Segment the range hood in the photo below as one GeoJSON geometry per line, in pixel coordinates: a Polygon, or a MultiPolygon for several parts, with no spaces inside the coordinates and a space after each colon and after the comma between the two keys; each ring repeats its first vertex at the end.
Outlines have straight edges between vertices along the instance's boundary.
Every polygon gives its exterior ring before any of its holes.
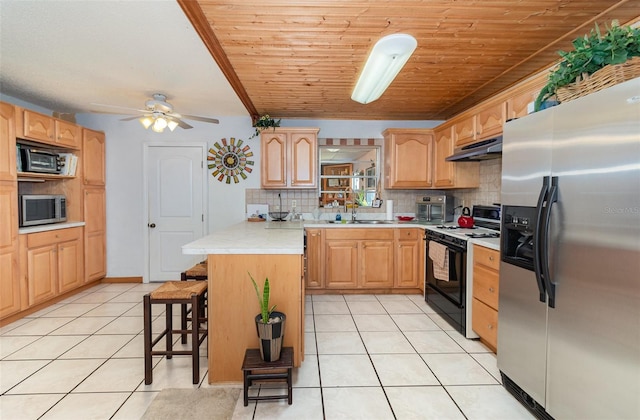
{"type": "Polygon", "coordinates": [[[467,145],[459,149],[456,149],[455,153],[444,160],[448,161],[478,161],[501,157],[502,149],[502,135],[494,138],[467,145]]]}

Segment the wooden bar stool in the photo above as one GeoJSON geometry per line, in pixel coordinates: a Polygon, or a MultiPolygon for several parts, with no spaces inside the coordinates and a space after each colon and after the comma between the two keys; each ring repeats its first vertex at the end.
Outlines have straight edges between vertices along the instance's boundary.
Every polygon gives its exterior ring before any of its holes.
{"type": "Polygon", "coordinates": [[[200,309],[206,302],[207,281],[169,281],[143,297],[144,315],[144,346],[145,368],[145,384],[152,384],[152,356],[157,355],[165,355],[169,360],[174,355],[192,355],[193,384],[199,383],[199,346],[207,336],[207,329],[201,326],[207,322],[206,317],[196,316],[191,323],[191,328],[187,329],[185,324],[182,329],[173,329],[172,320],[172,304],[190,305],[192,316],[203,313],[200,309]],[[153,338],[152,329],[152,304],[166,304],[166,327],[157,337],[153,338]],[[186,339],[186,333],[192,336],[191,350],[173,350],[173,334],[182,334],[186,339]],[[153,347],[165,336],[166,350],[153,350],[153,347]]]}
{"type": "MultiPolygon", "coordinates": [[[[181,281],[193,280],[204,281],[208,281],[208,270],[207,261],[205,260],[181,273],[181,281]]],[[[188,321],[191,321],[190,315],[192,310],[193,309],[184,303],[181,307],[181,328],[186,331],[188,321]]],[[[200,306],[200,317],[205,318],[206,307],[208,303],[205,298],[205,304],[200,306]]],[[[184,344],[187,342],[187,333],[181,335],[181,343],[184,344]]]]}

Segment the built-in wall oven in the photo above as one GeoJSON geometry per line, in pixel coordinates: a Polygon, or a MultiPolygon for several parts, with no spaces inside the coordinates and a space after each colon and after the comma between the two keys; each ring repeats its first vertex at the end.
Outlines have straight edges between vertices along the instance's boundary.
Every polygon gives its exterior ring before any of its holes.
{"type": "Polygon", "coordinates": [[[458,238],[439,231],[426,230],[425,234],[426,240],[426,254],[425,299],[435,311],[460,332],[466,336],[466,313],[465,309],[466,301],[467,243],[465,239],[458,238]],[[443,245],[446,249],[447,259],[447,274],[443,280],[441,274],[436,276],[433,259],[429,257],[429,247],[438,246],[433,244],[443,245]]]}

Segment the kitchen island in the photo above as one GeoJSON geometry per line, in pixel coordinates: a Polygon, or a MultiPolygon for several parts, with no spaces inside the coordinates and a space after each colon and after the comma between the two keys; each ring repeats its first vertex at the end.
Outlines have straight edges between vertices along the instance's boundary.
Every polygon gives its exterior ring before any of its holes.
{"type": "Polygon", "coordinates": [[[208,267],[208,351],[209,383],[243,382],[242,363],[246,348],[257,348],[259,344],[254,319],[260,310],[249,272],[262,289],[265,278],[269,277],[271,292],[270,304],[277,305],[277,310],[286,314],[284,346],[294,348],[294,366],[299,367],[304,357],[304,291],[303,268],[304,233],[302,224],[279,225],[265,222],[243,222],[197,240],[182,247],[183,253],[207,255],[208,267]]]}

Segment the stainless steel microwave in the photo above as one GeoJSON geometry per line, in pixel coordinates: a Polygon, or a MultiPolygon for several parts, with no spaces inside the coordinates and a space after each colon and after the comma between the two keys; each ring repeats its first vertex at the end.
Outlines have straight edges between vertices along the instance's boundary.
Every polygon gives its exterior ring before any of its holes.
{"type": "Polygon", "coordinates": [[[20,150],[21,164],[21,170],[24,172],[31,172],[44,173],[59,174],[62,166],[58,153],[52,151],[33,148],[21,144],[20,150]]]}
{"type": "Polygon", "coordinates": [[[444,195],[433,195],[421,197],[416,200],[416,219],[420,221],[437,222],[444,223],[453,221],[453,213],[454,209],[453,202],[453,197],[450,196],[444,195]]]}
{"type": "Polygon", "coordinates": [[[23,227],[62,222],[66,220],[66,199],[64,195],[25,195],[20,195],[19,206],[19,212],[20,218],[19,223],[20,227],[23,227]]]}

